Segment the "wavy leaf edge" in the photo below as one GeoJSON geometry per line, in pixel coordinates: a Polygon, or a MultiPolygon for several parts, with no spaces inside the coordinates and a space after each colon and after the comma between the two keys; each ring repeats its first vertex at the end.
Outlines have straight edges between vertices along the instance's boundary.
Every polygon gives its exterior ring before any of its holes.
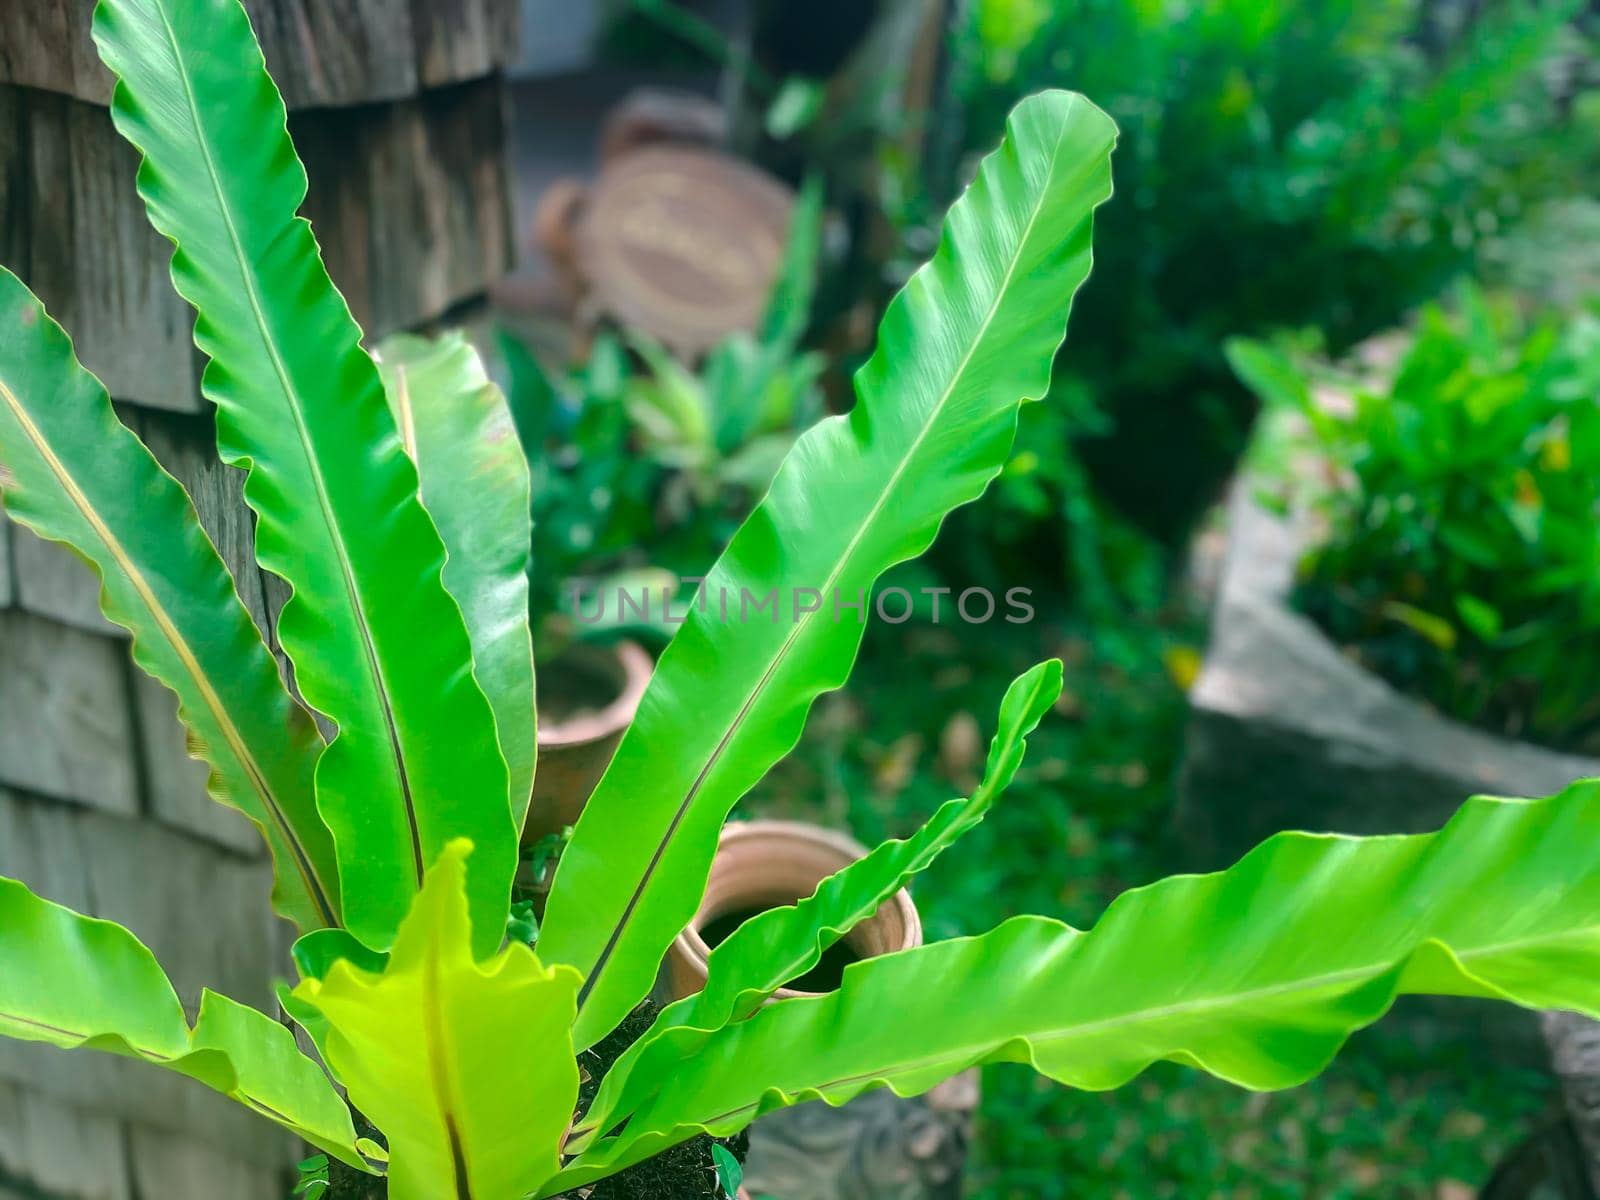
{"type": "Polygon", "coordinates": [[[308,713],[284,686],[259,626],[244,605],[235,580],[201,521],[186,488],[157,460],[137,434],[117,419],[104,384],[78,360],[74,339],[16,275],[0,265],[0,305],[9,291],[39,331],[41,351],[55,356],[69,377],[58,394],[77,389],[90,397],[96,410],[82,415],[146,464],[160,494],[150,501],[180,508],[180,527],[173,533],[218,571],[212,583],[234,607],[232,637],[248,636],[247,650],[257,653],[256,668],[281,706],[287,723],[285,753],[310,754],[301,817],[317,824],[305,830],[290,815],[276,773],[262,766],[262,748],[253,744],[202,665],[191,641],[124,542],[83,490],[83,485],[10,384],[0,377],[0,398],[78,515],[121,569],[121,575],[196,690],[263,809],[252,813],[237,800],[224,770],[206,756],[209,740],[197,727],[190,700],[166,680],[139,622],[117,598],[104,567],[41,514],[44,507],[0,461],[0,497],[13,496],[7,508],[13,520],[43,539],[70,550],[96,577],[98,607],[107,619],[127,631],[132,660],[175,699],[188,757],[206,766],[206,794],[214,801],[239,813],[258,830],[274,861],[272,908],[299,925],[309,919],[326,926],[338,925],[337,872],[328,835],[315,810],[310,777],[323,744],[308,713]],[[289,897],[288,879],[298,879],[306,906],[289,897]]]}
{"type": "Polygon", "coordinates": [[[480,950],[489,950],[490,915],[508,903],[517,850],[506,767],[495,737],[492,706],[472,675],[471,647],[455,598],[442,583],[445,550],[432,517],[417,498],[417,471],[405,454],[374,363],[344,296],[329,277],[310,221],[299,215],[308,180],[288,132],[287,112],[241,0],[97,0],[90,30],[105,67],[116,77],[110,112],[119,133],[139,156],[136,185],[153,228],[173,245],[170,274],[175,291],[195,313],[194,341],[206,359],[200,386],[215,408],[222,461],[245,469],[244,498],[256,515],[256,561],[287,585],[276,638],[292,661],[305,703],[338,726],[316,765],[316,805],[331,833],[340,872],[341,922],[375,949],[384,949],[442,844],[460,833],[471,836],[480,848],[474,867],[480,950]],[[448,714],[463,752],[448,756],[417,729],[406,702],[423,690],[396,628],[407,609],[437,646],[438,667],[427,685],[436,721],[448,714]],[[356,492],[329,482],[326,459],[331,445],[357,454],[366,486],[359,493],[389,536],[384,545],[391,570],[408,569],[409,592],[398,592],[375,566],[378,551],[349,535],[361,512],[342,510],[356,492]],[[260,119],[232,171],[219,170],[215,143],[253,109],[260,119]],[[337,582],[324,590],[306,585],[305,534],[313,526],[337,582]],[[314,405],[306,383],[332,375],[343,385],[344,407],[314,405]],[[503,822],[494,806],[458,802],[473,789],[445,786],[447,780],[471,779],[478,792],[507,791],[503,822]],[[337,644],[364,681],[361,693],[329,673],[329,646],[337,644]],[[236,331],[224,325],[230,307],[246,309],[258,347],[236,346],[236,331]],[[304,473],[316,503],[296,509],[283,496],[285,479],[304,473]],[[277,374],[276,392],[249,384],[247,369],[265,362],[277,374]],[[194,181],[173,176],[198,162],[205,200],[184,200],[194,181]],[[229,105],[204,106],[196,88],[229,87],[229,105]],[[278,308],[297,299],[294,338],[286,336],[278,308]],[[261,430],[294,424],[288,453],[261,430]],[[309,365],[301,344],[320,336],[320,376],[309,365]],[[260,190],[249,205],[241,202],[238,174],[260,190]],[[375,580],[384,579],[388,604],[374,604],[375,580]],[[224,275],[207,271],[207,262],[225,261],[224,275]],[[278,426],[262,414],[280,405],[278,426]],[[258,207],[265,194],[275,206],[264,215],[258,207]],[[371,737],[357,736],[359,725],[373,727],[371,737]]]}
{"type": "MultiPolygon", "coordinates": [[[[719,968],[740,944],[741,930],[754,935],[758,922],[802,918],[839,877],[880,864],[900,866],[891,884],[872,893],[880,905],[983,820],[997,798],[1009,787],[1026,754],[1027,742],[1063,689],[1063,663],[1054,657],[1041,662],[1011,682],[1001,700],[996,732],[991,741],[983,776],[970,797],[948,799],[912,835],[882,842],[863,858],[819,882],[813,895],[755,916],[711,951],[706,989],[662,1009],[653,1025],[611,1065],[591,1106],[574,1125],[570,1146],[579,1153],[590,1143],[597,1128],[612,1128],[627,1112],[627,1078],[658,1042],[671,1041],[670,1050],[703,1038],[750,1014],[781,985],[767,981],[724,988],[711,1012],[700,1012],[719,968]],[[901,862],[902,855],[913,848],[919,852],[901,862]]],[[[798,974],[813,967],[824,951],[871,914],[854,911],[811,929],[804,957],[785,962],[781,975],[798,974]]]]}
{"type": "MultiPolygon", "coordinates": [[[[36,1036],[26,1038],[66,1051],[85,1049],[107,1052],[164,1068],[199,1082],[314,1144],[348,1164],[369,1173],[376,1173],[357,1147],[353,1124],[320,1065],[299,1051],[289,1030],[267,1015],[211,989],[203,987],[197,1015],[191,1022],[161,965],[137,935],[118,922],[81,913],[39,895],[20,881],[0,876],[0,900],[28,904],[38,917],[80,929],[90,943],[109,941],[134,960],[142,976],[141,984],[158,991],[154,998],[168,1011],[156,1015],[171,1023],[171,1044],[158,1048],[113,1027],[75,1028],[10,1011],[0,1012],[0,1023],[35,1029],[36,1036]],[[326,1090],[326,1099],[338,1105],[341,1129],[316,1128],[247,1085],[224,1025],[239,1031],[240,1019],[257,1027],[240,1035],[257,1038],[254,1050],[284,1058],[326,1090]]],[[[137,1019],[148,1022],[152,1015],[148,1010],[137,1019]]]]}
{"type": "MultiPolygon", "coordinates": [[[[849,412],[820,421],[798,439],[760,506],[749,516],[709,574],[709,586],[731,595],[763,575],[765,557],[783,558],[774,513],[787,519],[814,506],[805,484],[812,464],[855,463],[882,450],[885,429],[905,424],[895,435],[877,498],[852,515],[848,544],[817,549],[820,593],[834,591],[847,571],[868,586],[896,563],[914,558],[931,544],[949,511],[979,497],[1003,466],[1023,402],[1043,395],[1078,287],[1091,271],[1093,212],[1112,195],[1109,156],[1117,135],[1112,120],[1080,94],[1055,89],[1028,97],[1011,112],[1004,141],[985,160],[977,179],[948,214],[938,250],[894,298],[880,325],[877,349],[855,376],[857,402],[849,412]],[[989,335],[998,314],[1025,309],[1013,284],[1048,263],[1059,283],[1047,320],[1031,320],[1008,341],[1039,350],[1036,369],[1004,379],[1006,404],[984,404],[983,373],[1006,359],[989,335]],[[947,406],[960,393],[965,437],[981,437],[981,450],[943,469],[936,499],[920,503],[914,517],[885,525],[886,501],[904,478],[923,447],[935,430],[949,439],[947,406]],[[957,322],[962,340],[912,411],[902,419],[892,400],[915,384],[890,383],[895,346],[918,345],[957,322]],[[998,242],[1001,255],[973,285],[957,264],[959,247],[982,236],[998,242]],[[1070,199],[1072,221],[1058,239],[1035,236],[1041,214],[1070,199]],[[976,221],[1009,200],[1027,205],[1001,235],[976,221]],[[947,290],[965,298],[975,285],[981,299],[969,308],[942,301],[947,290]]],[[[659,715],[693,656],[722,641],[694,609],[663,655],[637,717],[585,810],[552,888],[544,931],[552,958],[585,969],[576,1044],[587,1047],[615,1025],[647,990],[660,954],[689,917],[710,867],[716,833],[702,797],[714,793],[717,829],[729,807],[797,742],[813,701],[847,680],[864,630],[858,625],[805,660],[790,653],[814,620],[810,612],[775,646],[746,639],[735,651],[755,655],[755,666],[729,683],[740,704],[692,777],[670,780],[670,803],[651,818],[651,843],[621,847],[641,873],[635,885],[596,919],[593,900],[568,894],[602,872],[615,876],[617,853],[589,852],[584,831],[611,816],[649,757],[647,740],[683,732],[659,715]],[[681,888],[684,899],[662,897],[663,869],[698,880],[681,888]],[[787,672],[796,675],[779,702],[769,684],[787,672]],[[757,771],[728,750],[745,734],[743,755],[759,762],[757,771]]],[[[629,791],[626,805],[636,812],[639,800],[629,791]]]]}
{"type": "MultiPolygon", "coordinates": [[[[1174,1061],[1249,1090],[1273,1090],[1300,1085],[1324,1070],[1354,1034],[1380,1019],[1403,994],[1481,996],[1531,1008],[1563,1008],[1600,1018],[1600,989],[1576,971],[1570,980],[1524,988],[1473,966],[1473,960],[1517,953],[1541,943],[1550,954],[1574,953],[1574,940],[1600,940],[1599,915],[1524,938],[1510,937],[1465,952],[1441,935],[1419,932],[1392,956],[1354,968],[1298,976],[1284,985],[1138,1010],[1097,1022],[1080,1022],[1053,1034],[1025,1034],[802,1087],[766,1086],[752,1100],[703,1118],[655,1125],[648,1099],[619,1132],[581,1147],[555,1183],[569,1188],[606,1176],[702,1131],[724,1137],[774,1109],[818,1099],[835,1107],[879,1086],[906,1098],[926,1091],[940,1080],[985,1062],[1024,1062],[1044,1076],[1080,1090],[1102,1091],[1124,1086],[1159,1061],[1174,1061]],[[1288,1025],[1314,1040],[1317,1052],[1296,1061],[1273,1059],[1273,1073],[1231,1068],[1210,1053],[1182,1047],[1162,1052],[1143,1045],[1110,1070],[1090,1057],[1072,1074],[1040,1057],[1043,1045],[1107,1028],[1300,991],[1344,1006],[1329,1025],[1288,1025]]],[[[1472,797],[1441,831],[1373,836],[1285,832],[1264,840],[1226,870],[1201,874],[1177,874],[1119,894],[1087,931],[1048,917],[1017,916],[984,933],[851,964],[838,991],[819,997],[783,1001],[719,1032],[739,1038],[763,1020],[773,1026],[804,1010],[812,1017],[846,1002],[882,966],[913,955],[963,957],[1015,939],[1031,946],[1089,944],[1103,928],[1129,935],[1112,920],[1122,911],[1157,910],[1162,895],[1209,883],[1218,890],[1252,878],[1252,872],[1295,850],[1337,846],[1414,849],[1408,871],[1433,866],[1428,856],[1444,833],[1480,822],[1493,834],[1495,820],[1525,818],[1533,835],[1572,834],[1560,820],[1600,822],[1600,780],[1583,780],[1544,800],[1472,797]]],[[[802,1017],[781,1028],[790,1034],[807,1029],[802,1017]]],[[[1597,886],[1592,871],[1583,886],[1597,886]]]]}

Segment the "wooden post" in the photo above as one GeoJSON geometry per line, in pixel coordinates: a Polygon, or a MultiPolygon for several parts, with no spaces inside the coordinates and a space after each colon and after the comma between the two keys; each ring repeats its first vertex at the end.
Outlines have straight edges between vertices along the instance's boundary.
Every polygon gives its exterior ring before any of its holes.
{"type": "MultiPolygon", "coordinates": [[[[291,932],[268,914],[269,872],[257,837],[244,821],[204,796],[204,770],[185,753],[171,694],[130,666],[124,634],[99,616],[94,579],[74,557],[0,518],[0,871],[65,904],[127,923],[157,954],[192,1012],[203,984],[267,1008],[291,932]]],[[[510,262],[512,248],[501,69],[516,53],[516,0],[246,0],[312,182],[307,206],[334,277],[372,337],[469,314],[510,262]]],[[[88,38],[92,0],[0,0],[0,261],[22,277],[74,337],[83,362],[109,386],[123,418],[188,489],[252,611],[263,625],[282,601],[282,585],[256,568],[240,473],[218,464],[189,311],[169,285],[170,246],[149,228],[134,187],[135,153],[115,135],[107,110],[111,84],[88,38]]],[[[294,1147],[263,1122],[191,1082],[111,1056],[0,1042],[0,1195],[89,1200],[166,1196],[280,1200],[294,1147]]]]}

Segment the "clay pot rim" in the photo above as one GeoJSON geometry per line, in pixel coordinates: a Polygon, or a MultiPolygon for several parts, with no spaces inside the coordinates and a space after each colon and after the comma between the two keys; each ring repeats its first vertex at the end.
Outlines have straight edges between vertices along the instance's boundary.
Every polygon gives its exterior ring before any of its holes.
{"type": "MultiPolygon", "coordinates": [[[[719,838],[718,853],[728,844],[757,837],[791,837],[830,849],[855,862],[869,853],[868,849],[851,836],[810,822],[762,818],[746,821],[734,821],[724,825],[719,838]]],[[[708,917],[703,899],[690,923],[675,940],[678,949],[702,977],[706,974],[711,949],[700,934],[698,928],[708,917]]],[[[904,931],[905,944],[898,949],[912,948],[921,944],[922,930],[920,915],[907,887],[901,887],[881,907],[894,906],[898,911],[904,931]]],[[[826,994],[784,987],[773,993],[772,1000],[816,997],[826,994]]]]}
{"type": "Polygon", "coordinates": [[[617,733],[630,724],[636,713],[654,668],[652,657],[635,641],[622,639],[608,645],[594,645],[594,649],[609,652],[620,664],[623,674],[623,688],[613,700],[597,712],[562,722],[540,722],[537,731],[537,746],[541,750],[592,743],[617,733]]]}

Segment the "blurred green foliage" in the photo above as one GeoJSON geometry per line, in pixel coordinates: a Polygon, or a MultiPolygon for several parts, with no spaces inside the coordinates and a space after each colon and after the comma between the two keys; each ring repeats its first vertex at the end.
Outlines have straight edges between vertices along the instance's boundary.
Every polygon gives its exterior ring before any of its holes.
{"type": "MultiPolygon", "coordinates": [[[[650,591],[649,610],[659,612],[661,586],[678,590],[678,578],[704,575],[727,540],[766,489],[793,440],[821,409],[815,357],[777,352],[769,345],[741,336],[718,347],[699,371],[691,370],[658,345],[636,334],[625,341],[602,333],[585,363],[560,376],[549,373],[523,344],[503,336],[499,352],[509,380],[509,399],[533,474],[532,605],[548,646],[573,633],[615,633],[615,621],[573,623],[576,594],[650,591]]],[[[669,637],[670,625],[629,627],[669,637]]]]}
{"type": "Polygon", "coordinates": [[[656,589],[680,576],[702,575],[768,485],[794,439],[822,411],[820,355],[802,350],[816,286],[822,219],[820,186],[812,179],[801,189],[783,262],[758,329],[725,338],[693,369],[643,334],[600,332],[583,363],[551,372],[522,341],[502,330],[497,344],[510,406],[532,472],[532,608],[549,645],[572,633],[618,631],[616,622],[574,623],[572,583],[589,579],[610,593],[616,587],[656,589]]]}
{"type": "Polygon", "coordinates": [[[977,1160],[969,1167],[967,1195],[977,1200],[1190,1200],[1197,1197],[1265,1200],[1469,1200],[1552,1098],[1552,1083],[1543,1072],[1486,1061],[1471,1043],[1419,1047],[1397,1030],[1383,1024],[1354,1037],[1327,1072],[1309,1085],[1277,1093],[1251,1093],[1164,1063],[1114,1096],[1045,1090],[1018,1068],[998,1068],[986,1076],[977,1160]]]}
{"type": "Polygon", "coordinates": [[[658,515],[670,538],[669,555],[686,570],[707,568],[756,501],[763,494],[795,438],[822,413],[822,355],[802,350],[814,299],[821,248],[822,194],[820,177],[811,176],[800,191],[783,262],[761,324],[754,334],[736,333],[716,346],[696,372],[644,337],[629,338],[645,369],[631,381],[625,402],[642,450],[670,473],[658,497],[658,515]]]}
{"type": "Polygon", "coordinates": [[[1508,735],[1590,753],[1600,751],[1600,703],[1590,682],[1600,666],[1600,302],[1559,317],[1525,317],[1510,299],[1490,300],[1475,289],[1462,289],[1452,310],[1427,308],[1403,354],[1372,382],[1262,343],[1232,342],[1228,353],[1240,375],[1268,404],[1298,412],[1314,466],[1301,465],[1292,484],[1326,521],[1326,533],[1302,565],[1297,602],[1372,669],[1451,716],[1508,735]]]}
{"type": "Polygon", "coordinates": [[[928,559],[928,570],[953,581],[1000,581],[1031,585],[1039,592],[1038,602],[1055,615],[1071,614],[1105,630],[1103,650],[1118,654],[1124,639],[1119,618],[1126,613],[1153,613],[1167,593],[1169,562],[1161,548],[1104,499],[1072,447],[1073,438],[1108,427],[1105,417],[1079,379],[1057,380],[1047,401],[1023,405],[1012,456],[983,503],[952,513],[928,559]]]}
{"type": "Polygon", "coordinates": [[[1115,117],[1123,134],[1114,161],[1117,195],[1097,217],[1095,273],[1077,303],[1060,374],[1083,382],[1108,419],[1104,427],[1074,431],[1099,488],[1148,528],[1176,540],[1210,500],[1244,445],[1253,406],[1224,363],[1222,341],[1280,326],[1321,328],[1335,352],[1396,321],[1476,260],[1542,197],[1592,194],[1600,155],[1591,48],[1568,0],[1495,0],[1473,5],[1401,0],[974,0],[953,44],[957,88],[965,103],[969,146],[992,145],[1006,109],[1018,95],[1048,84],[1081,90],[1115,117]]]}
{"type": "Polygon", "coordinates": [[[608,335],[597,339],[586,364],[559,377],[548,372],[528,347],[509,334],[501,333],[498,346],[510,408],[531,470],[533,539],[530,569],[530,601],[537,649],[553,624],[560,624],[570,581],[637,564],[636,547],[653,535],[652,498],[659,472],[657,465],[633,452],[625,395],[634,370],[620,341],[608,335]]]}

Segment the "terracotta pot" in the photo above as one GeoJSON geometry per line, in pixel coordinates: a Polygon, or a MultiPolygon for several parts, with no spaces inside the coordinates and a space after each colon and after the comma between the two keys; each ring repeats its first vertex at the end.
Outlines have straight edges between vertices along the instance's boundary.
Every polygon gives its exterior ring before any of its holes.
{"type": "Polygon", "coordinates": [[[643,648],[629,640],[609,645],[574,643],[549,661],[538,664],[537,681],[539,697],[538,759],[532,799],[522,841],[530,843],[576,822],[636,712],[653,669],[653,661],[643,648]]]}
{"type": "MultiPolygon", "coordinates": [[[[788,904],[812,894],[821,880],[866,855],[866,849],[850,837],[803,822],[761,820],[728,824],[723,830],[706,891],[696,916],[674,942],[668,957],[668,981],[674,1000],[698,992],[705,984],[710,949],[702,931],[722,917],[788,904]]],[[[901,889],[872,917],[857,924],[843,942],[860,959],[918,946],[923,942],[920,918],[907,890],[901,889]]],[[[787,987],[774,994],[774,1000],[817,994],[787,987]]]]}

